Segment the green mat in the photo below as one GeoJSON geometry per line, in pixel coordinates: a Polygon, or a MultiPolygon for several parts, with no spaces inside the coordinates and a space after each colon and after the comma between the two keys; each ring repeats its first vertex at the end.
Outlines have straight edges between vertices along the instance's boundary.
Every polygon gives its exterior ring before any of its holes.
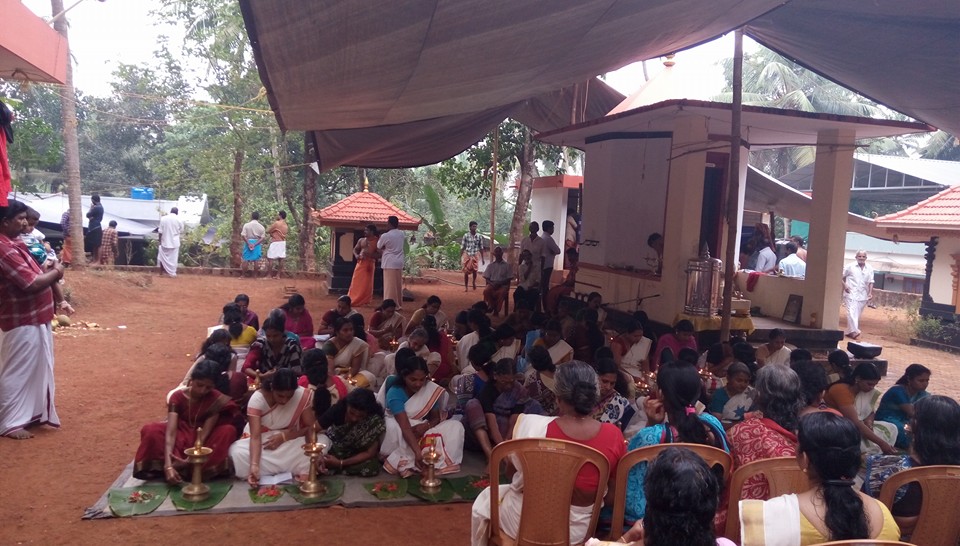
{"type": "Polygon", "coordinates": [[[298,485],[288,485],[284,487],[284,491],[301,504],[306,505],[318,505],[331,504],[337,501],[343,494],[345,487],[345,482],[341,479],[321,479],[320,482],[327,487],[325,494],[315,497],[305,497],[300,493],[298,485]]]}
{"type": "Polygon", "coordinates": [[[138,487],[118,488],[110,490],[108,494],[108,502],[110,510],[116,517],[128,517],[149,514],[158,508],[168,496],[169,490],[168,485],[149,485],[145,484],[138,487]],[[137,502],[130,501],[138,496],[144,499],[137,502]]]}
{"type": "Polygon", "coordinates": [[[233,486],[234,481],[213,481],[206,482],[210,489],[210,494],[207,499],[199,502],[194,502],[186,500],[183,496],[182,491],[182,486],[174,488],[170,493],[170,497],[172,502],[178,511],[198,511],[210,509],[217,505],[227,494],[233,486]]]}

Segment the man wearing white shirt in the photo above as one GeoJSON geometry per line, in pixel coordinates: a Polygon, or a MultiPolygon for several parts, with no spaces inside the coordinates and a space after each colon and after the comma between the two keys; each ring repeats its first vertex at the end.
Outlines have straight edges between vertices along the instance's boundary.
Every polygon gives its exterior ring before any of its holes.
{"type": "Polygon", "coordinates": [[[157,262],[160,267],[161,274],[166,274],[171,277],[175,277],[177,272],[179,255],[180,239],[184,229],[183,225],[178,217],[178,207],[173,207],[169,214],[162,217],[158,228],[159,238],[159,243],[157,262]]]}
{"type": "Polygon", "coordinates": [[[529,236],[522,239],[520,243],[520,248],[521,254],[525,251],[529,251],[533,262],[533,266],[537,269],[537,284],[538,295],[535,300],[535,304],[539,311],[540,304],[539,291],[541,283],[540,281],[543,268],[543,257],[544,239],[539,236],[540,225],[536,222],[531,222],[528,227],[529,231],[529,236]]]}
{"type": "Polygon", "coordinates": [[[402,309],[402,272],[405,260],[404,251],[405,236],[399,228],[399,219],[395,216],[389,216],[387,222],[390,229],[381,235],[377,243],[377,247],[381,252],[381,268],[383,272],[383,300],[390,299],[396,301],[398,310],[402,309]]]}
{"type": "Polygon", "coordinates": [[[847,328],[845,334],[849,337],[856,340],[860,337],[859,320],[863,310],[871,298],[874,284],[874,272],[871,266],[866,264],[867,254],[865,250],[858,250],[856,254],[856,263],[847,265],[843,272],[844,294],[844,303],[847,308],[847,328]]]}
{"type": "Polygon", "coordinates": [[[779,266],[785,276],[799,278],[805,278],[806,263],[798,256],[798,245],[791,241],[785,245],[788,255],[780,261],[779,266]]]}
{"type": "Polygon", "coordinates": [[[547,307],[546,299],[549,289],[556,256],[560,254],[561,250],[553,236],[554,228],[554,222],[549,220],[543,221],[543,267],[541,275],[541,298],[544,311],[547,307]]]}

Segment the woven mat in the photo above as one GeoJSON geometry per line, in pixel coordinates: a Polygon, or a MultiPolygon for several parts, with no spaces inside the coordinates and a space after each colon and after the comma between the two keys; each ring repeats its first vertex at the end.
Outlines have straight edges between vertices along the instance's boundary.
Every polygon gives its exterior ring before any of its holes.
{"type": "MultiPolygon", "coordinates": [[[[408,506],[427,502],[409,494],[401,498],[381,500],[371,494],[365,485],[400,479],[383,472],[378,476],[369,478],[338,476],[333,476],[327,479],[344,481],[344,493],[331,503],[301,504],[289,494],[285,494],[277,501],[269,503],[255,503],[251,500],[247,484],[241,480],[233,480],[233,485],[222,500],[212,508],[200,511],[184,511],[176,509],[169,495],[154,512],[135,517],[152,517],[204,513],[213,514],[270,511],[282,511],[338,505],[346,507],[361,507],[408,506]]],[[[107,519],[116,517],[109,507],[108,497],[111,490],[136,487],[146,484],[159,484],[163,482],[146,482],[132,477],[133,464],[131,461],[94,505],[85,510],[83,519],[107,519]]],[[[487,466],[482,453],[465,452],[460,473],[447,475],[442,478],[452,478],[486,474],[487,466]]],[[[473,500],[455,496],[448,502],[471,502],[473,500]]]]}

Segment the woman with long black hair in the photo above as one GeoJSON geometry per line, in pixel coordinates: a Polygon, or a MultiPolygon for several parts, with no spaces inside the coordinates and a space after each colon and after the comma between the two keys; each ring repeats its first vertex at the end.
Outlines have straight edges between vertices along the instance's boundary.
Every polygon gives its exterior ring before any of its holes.
{"type": "Polygon", "coordinates": [[[741,546],[758,546],[771,543],[790,546],[804,546],[830,541],[857,539],[900,540],[900,531],[888,509],[878,501],[854,489],[854,480],[861,464],[860,432],[849,419],[825,411],[807,415],[801,419],[798,434],[799,444],[798,463],[809,478],[812,488],[799,494],[788,494],[765,501],[745,500],[740,502],[742,529],[741,546]]]}

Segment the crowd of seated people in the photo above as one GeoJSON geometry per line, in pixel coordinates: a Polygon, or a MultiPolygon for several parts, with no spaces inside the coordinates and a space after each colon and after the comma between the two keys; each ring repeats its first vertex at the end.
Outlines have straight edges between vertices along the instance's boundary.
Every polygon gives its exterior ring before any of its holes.
{"type": "MultiPolygon", "coordinates": [[[[304,298],[296,293],[261,322],[249,308],[250,298],[242,294],[222,309],[221,326],[212,329],[183,381],[169,392],[167,421],[143,426],[134,476],[177,483],[189,477],[183,449],[199,441],[214,450],[204,467],[205,476],[233,476],[255,487],[265,476],[287,472],[302,478],[307,460],[299,448],[310,427],[317,427],[326,446],[323,472],[369,477],[383,471],[405,477],[424,470],[423,454],[428,448],[441,452],[438,474],[458,473],[466,450],[488,457],[497,445],[513,438],[560,438],[596,447],[610,459],[612,468],[627,450],[672,443],[703,444],[729,453],[735,468],[775,457],[795,457],[809,476],[812,488],[787,498],[770,499],[770,485],[762,475],[747,480],[740,491],[730,491],[719,475],[701,481],[702,503],[685,479],[661,481],[681,468],[703,469],[681,449],[632,468],[620,490],[609,489],[599,529],[629,541],[675,536],[678,543],[718,543],[715,530],[724,528],[728,498],[741,500],[744,529],[770,526],[771,514],[797,515],[797,524],[775,531],[797,545],[842,538],[897,538],[914,524],[923,499],[919,487],[907,486],[898,492],[892,516],[874,500],[886,478],[900,470],[923,465],[960,464],[960,408],[953,399],[926,393],[932,371],[919,364],[910,365],[895,386],[882,393],[876,388],[881,376],[871,363],[853,367],[846,352],[834,351],[822,366],[804,349],[790,349],[778,330],[758,349],[737,336],[699,352],[691,323],[683,320],[654,341],[646,315],[638,313],[618,332],[605,332],[600,317],[603,297],[591,294],[585,307],[574,314],[562,298],[553,317],[534,311],[524,298],[495,328],[484,301],[456,312],[454,324],[448,324],[440,298],[432,295],[409,322],[397,312],[397,303],[387,299],[372,314],[368,324],[344,296],[325,315],[320,330],[314,331],[304,298]],[[615,494],[626,500],[624,528],[610,530],[610,504],[615,494]],[[690,513],[689,525],[680,531],[667,529],[673,513],[690,513]]],[[[571,539],[584,534],[593,496],[604,485],[586,470],[579,475],[570,515],[571,539]]],[[[507,534],[516,533],[523,480],[513,479],[501,504],[501,525],[507,534]]],[[[490,503],[481,496],[474,508],[474,543],[484,543],[490,503]]]]}

